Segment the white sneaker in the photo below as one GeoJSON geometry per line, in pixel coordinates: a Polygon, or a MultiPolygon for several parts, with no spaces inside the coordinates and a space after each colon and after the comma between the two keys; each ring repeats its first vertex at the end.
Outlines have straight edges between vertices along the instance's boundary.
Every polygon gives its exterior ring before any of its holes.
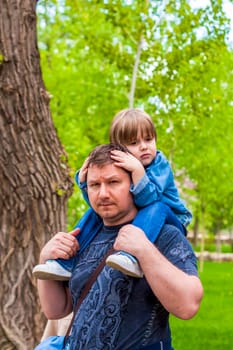
{"type": "Polygon", "coordinates": [[[59,263],[54,260],[49,260],[45,262],[47,263],[37,265],[34,267],[32,272],[34,276],[38,279],[47,280],[56,280],[65,281],[70,279],[71,275],[71,273],[62,267],[59,263]]]}
{"type": "Polygon", "coordinates": [[[107,259],[106,258],[106,263],[107,265],[120,271],[127,275],[134,277],[141,278],[143,277],[143,273],[139,265],[139,264],[135,258],[129,254],[124,252],[120,252],[113,254],[109,255],[107,259]]]}

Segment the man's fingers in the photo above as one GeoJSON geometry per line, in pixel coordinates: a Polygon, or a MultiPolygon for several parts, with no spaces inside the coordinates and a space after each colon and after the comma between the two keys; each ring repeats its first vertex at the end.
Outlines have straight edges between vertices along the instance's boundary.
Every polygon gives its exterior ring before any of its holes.
{"type": "Polygon", "coordinates": [[[69,233],[73,236],[77,236],[80,232],[80,228],[77,228],[72,231],[69,233]]]}

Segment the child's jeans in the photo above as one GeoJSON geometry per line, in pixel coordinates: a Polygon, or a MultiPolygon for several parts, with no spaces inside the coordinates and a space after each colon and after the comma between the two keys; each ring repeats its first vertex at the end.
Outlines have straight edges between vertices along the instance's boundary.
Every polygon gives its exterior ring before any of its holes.
{"type": "Polygon", "coordinates": [[[147,237],[150,241],[154,243],[158,236],[164,224],[169,224],[177,227],[185,236],[187,233],[186,229],[178,219],[171,209],[165,204],[161,202],[156,202],[145,207],[140,209],[137,214],[132,223],[134,225],[142,229],[145,233],[147,237]]]}
{"type": "MultiPolygon", "coordinates": [[[[142,229],[145,233],[149,240],[154,243],[158,236],[164,224],[168,224],[172,225],[176,227],[186,236],[186,229],[177,218],[170,208],[165,204],[161,202],[156,202],[152,204],[140,209],[139,210],[135,218],[132,222],[132,224],[142,229]]],[[[79,253],[83,251],[89,244],[95,236],[99,231],[103,225],[102,219],[90,208],[84,215],[75,227],[75,228],[80,227],[80,233],[77,237],[80,247],[79,253]]],[[[60,259],[56,260],[59,264],[67,270],[71,272],[74,262],[74,257],[68,260],[60,259]]]]}

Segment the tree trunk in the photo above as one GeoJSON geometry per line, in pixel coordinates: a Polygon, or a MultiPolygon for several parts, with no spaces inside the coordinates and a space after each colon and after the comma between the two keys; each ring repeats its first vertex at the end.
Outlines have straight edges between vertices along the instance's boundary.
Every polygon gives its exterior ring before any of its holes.
{"type": "Polygon", "coordinates": [[[69,176],[66,155],[58,139],[51,117],[49,109],[49,94],[46,92],[41,73],[36,31],[36,0],[0,0],[0,152],[0,184],[1,188],[0,205],[0,247],[1,263],[0,267],[1,277],[0,300],[0,349],[32,350],[40,338],[45,323],[45,319],[40,309],[36,286],[36,281],[32,276],[32,268],[38,261],[39,251],[44,244],[55,232],[66,229],[66,212],[67,200],[71,193],[73,184],[69,176]]]}
{"type": "Polygon", "coordinates": [[[197,212],[194,218],[194,226],[193,231],[194,237],[194,241],[193,243],[195,247],[198,245],[198,241],[199,225],[199,219],[198,214],[197,212]]]}

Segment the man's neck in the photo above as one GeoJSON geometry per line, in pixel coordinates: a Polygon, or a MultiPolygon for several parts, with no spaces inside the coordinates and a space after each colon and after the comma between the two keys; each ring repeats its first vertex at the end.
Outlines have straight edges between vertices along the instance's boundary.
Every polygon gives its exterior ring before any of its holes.
{"type": "Polygon", "coordinates": [[[122,218],[121,216],[112,218],[103,218],[103,222],[105,226],[115,226],[127,224],[127,223],[132,222],[135,217],[137,213],[137,210],[135,206],[135,210],[132,211],[126,215],[125,214],[122,218]]]}

